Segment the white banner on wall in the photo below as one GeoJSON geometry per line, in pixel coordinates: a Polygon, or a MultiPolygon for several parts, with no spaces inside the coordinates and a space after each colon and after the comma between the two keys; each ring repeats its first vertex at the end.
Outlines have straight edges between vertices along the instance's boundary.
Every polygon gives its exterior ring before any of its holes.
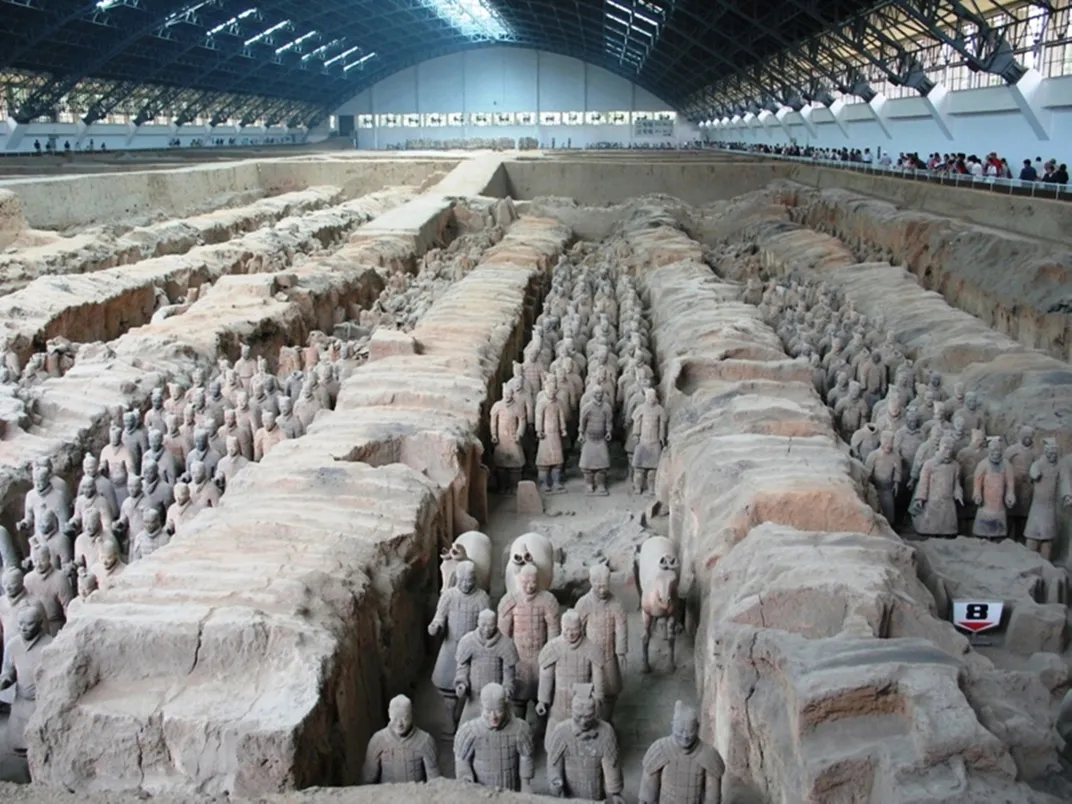
{"type": "Polygon", "coordinates": [[[672,137],[674,133],[674,120],[648,119],[640,119],[634,121],[634,135],[640,137],[672,137]]]}

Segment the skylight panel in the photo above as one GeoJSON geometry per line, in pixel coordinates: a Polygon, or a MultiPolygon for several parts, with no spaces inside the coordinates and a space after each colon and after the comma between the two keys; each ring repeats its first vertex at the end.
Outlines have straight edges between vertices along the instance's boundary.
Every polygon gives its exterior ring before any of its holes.
{"type": "Polygon", "coordinates": [[[512,38],[513,33],[487,0],[419,0],[423,5],[435,12],[438,16],[464,35],[475,40],[500,40],[512,38]]]}
{"type": "Polygon", "coordinates": [[[374,51],[363,56],[357,60],[343,67],[343,73],[347,72],[366,63],[377,55],[374,51]]]}
{"type": "Polygon", "coordinates": [[[327,67],[334,63],[344,59],[361,48],[358,46],[354,46],[324,62],[324,66],[327,67]]]}
{"type": "Polygon", "coordinates": [[[275,50],[276,55],[280,55],[298,46],[317,34],[317,30],[313,30],[283,45],[275,50]]]}
{"type": "Polygon", "coordinates": [[[220,24],[209,30],[208,36],[213,36],[227,28],[235,24],[239,21],[247,18],[258,12],[256,8],[251,8],[231,18],[225,22],[220,24]]]}
{"type": "Polygon", "coordinates": [[[291,20],[284,20],[284,21],[272,26],[266,30],[247,40],[243,44],[247,47],[270,36],[276,32],[284,29],[292,25],[291,20]]]}
{"type": "Polygon", "coordinates": [[[340,38],[327,43],[317,48],[302,56],[302,61],[304,62],[314,57],[321,56],[326,53],[326,51],[333,47],[343,43],[344,40],[340,38]]]}
{"type": "Polygon", "coordinates": [[[639,71],[660,36],[663,23],[666,19],[666,13],[663,8],[646,0],[604,0],[604,50],[622,63],[628,63],[639,71]]]}

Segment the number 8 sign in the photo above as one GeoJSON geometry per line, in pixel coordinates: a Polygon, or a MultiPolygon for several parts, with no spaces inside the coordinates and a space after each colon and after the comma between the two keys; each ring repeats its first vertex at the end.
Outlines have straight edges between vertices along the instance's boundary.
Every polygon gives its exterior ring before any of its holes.
{"type": "Polygon", "coordinates": [[[961,601],[953,603],[953,622],[956,627],[972,632],[977,633],[995,628],[1000,625],[1004,604],[999,602],[961,601]]]}

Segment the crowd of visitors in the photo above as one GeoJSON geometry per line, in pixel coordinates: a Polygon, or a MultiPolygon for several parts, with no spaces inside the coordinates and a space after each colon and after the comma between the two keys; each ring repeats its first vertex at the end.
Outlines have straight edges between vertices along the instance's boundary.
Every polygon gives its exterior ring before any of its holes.
{"type": "Polygon", "coordinates": [[[717,148],[814,159],[869,164],[887,168],[967,175],[982,178],[999,178],[1067,185],[1069,180],[1067,165],[1053,159],[1043,162],[1042,158],[1024,159],[1020,167],[1014,168],[994,151],[982,159],[973,154],[955,153],[933,153],[924,158],[913,152],[900,153],[895,160],[890,152],[872,153],[871,148],[818,148],[796,145],[769,145],[738,142],[719,142],[714,144],[717,148]]]}

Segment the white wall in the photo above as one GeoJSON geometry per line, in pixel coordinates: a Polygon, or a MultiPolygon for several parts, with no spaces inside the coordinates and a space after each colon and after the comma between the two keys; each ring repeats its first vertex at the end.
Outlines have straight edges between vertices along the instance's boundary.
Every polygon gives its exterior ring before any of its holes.
{"type": "MultiPolygon", "coordinates": [[[[391,75],[341,106],[335,115],[461,113],[468,115],[475,112],[672,111],[672,107],[626,79],[576,59],[547,52],[507,47],[495,47],[460,52],[430,60],[391,75]]],[[[699,130],[683,119],[678,119],[673,138],[634,138],[632,125],[526,126],[449,126],[439,127],[357,128],[359,148],[395,147],[411,139],[511,138],[534,137],[546,146],[564,147],[568,140],[574,149],[594,142],[675,142],[701,139],[699,130]]]]}
{"type": "Polygon", "coordinates": [[[947,137],[936,122],[922,98],[889,99],[882,108],[890,137],[882,130],[868,104],[854,103],[844,108],[842,118],[848,137],[837,126],[829,109],[818,107],[814,109],[815,136],[809,131],[797,113],[789,113],[785,118],[789,133],[768,115],[766,127],[754,119],[750,125],[705,128],[706,139],[713,141],[736,141],[774,145],[791,143],[826,148],[866,148],[892,152],[895,159],[900,152],[917,152],[926,159],[926,154],[958,152],[982,157],[995,150],[1016,169],[1023,159],[1039,156],[1072,164],[1072,75],[1044,80],[1041,104],[1041,121],[1048,130],[1049,139],[1039,138],[1008,87],[994,87],[951,92],[946,100],[945,116],[953,139],[947,137]]]}
{"type": "Polygon", "coordinates": [[[267,128],[260,126],[181,126],[148,124],[138,127],[131,124],[94,123],[88,127],[80,123],[33,123],[20,125],[11,120],[0,120],[0,154],[34,153],[34,141],[40,141],[43,150],[50,135],[55,135],[57,151],[63,152],[65,142],[69,142],[74,150],[88,149],[91,140],[94,151],[99,151],[102,144],[110,151],[164,149],[171,147],[170,142],[177,137],[182,147],[192,147],[199,143],[207,148],[216,138],[223,138],[226,144],[233,136],[236,146],[265,144],[270,137],[276,144],[288,138],[300,143],[305,137],[305,129],[292,130],[282,126],[267,128]]]}

